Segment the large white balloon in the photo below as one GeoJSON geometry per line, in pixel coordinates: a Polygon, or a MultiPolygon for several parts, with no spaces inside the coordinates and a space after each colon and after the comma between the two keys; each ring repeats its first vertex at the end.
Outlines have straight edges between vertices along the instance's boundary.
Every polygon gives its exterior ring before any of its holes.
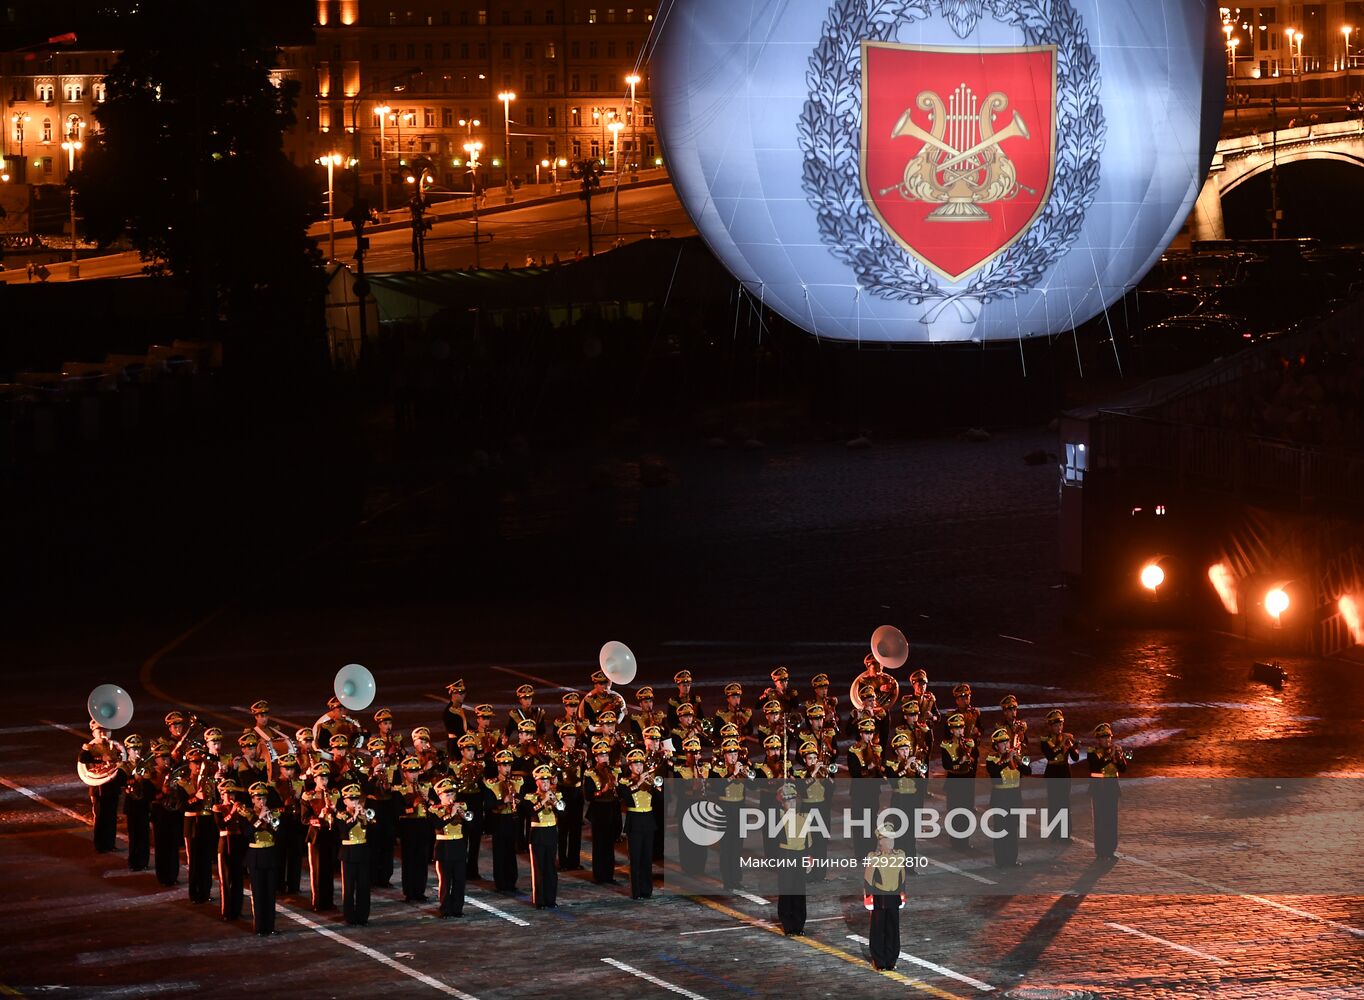
{"type": "Polygon", "coordinates": [[[651,89],[661,140],[679,196],[709,246],[757,299],[816,336],[848,341],[927,342],[979,341],[1055,334],[1092,318],[1134,286],[1174,238],[1197,198],[1208,168],[1221,118],[1225,58],[1218,47],[1217,4],[1195,0],[673,0],[659,12],[659,41],[651,60],[651,89]]]}
{"type": "Polygon", "coordinates": [[[630,684],[637,674],[637,663],[631,650],[623,643],[613,640],[604,644],[599,653],[599,664],[603,672],[614,684],[630,684]]]}

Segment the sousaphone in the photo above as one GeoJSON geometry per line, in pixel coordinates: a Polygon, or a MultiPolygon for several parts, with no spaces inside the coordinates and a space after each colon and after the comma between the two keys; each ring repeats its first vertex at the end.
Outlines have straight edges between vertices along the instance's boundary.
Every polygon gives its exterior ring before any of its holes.
{"type": "MultiPolygon", "coordinates": [[[[87,707],[91,720],[110,730],[125,727],[133,716],[133,703],[125,690],[115,684],[102,684],[93,689],[87,700],[87,707]]],[[[119,744],[111,743],[107,752],[101,760],[88,764],[84,761],[77,760],[77,773],[83,784],[94,787],[104,785],[119,775],[123,758],[119,744]]]]}
{"type": "Polygon", "coordinates": [[[907,640],[901,631],[893,626],[884,625],[877,628],[871,638],[871,653],[864,661],[868,669],[856,677],[850,686],[850,701],[859,711],[865,707],[859,688],[870,682],[875,686],[876,705],[888,712],[899,702],[899,682],[884,671],[899,668],[907,662],[909,650],[907,640]]]}

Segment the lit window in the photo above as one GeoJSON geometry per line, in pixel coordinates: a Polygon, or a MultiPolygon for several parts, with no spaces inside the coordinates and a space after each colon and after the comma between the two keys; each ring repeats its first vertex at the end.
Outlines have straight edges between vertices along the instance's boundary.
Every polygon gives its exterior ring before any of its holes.
{"type": "Polygon", "coordinates": [[[41,141],[48,143],[52,142],[52,123],[50,119],[44,118],[42,122],[41,131],[41,141]]]}
{"type": "Polygon", "coordinates": [[[590,8],[588,12],[588,23],[593,24],[597,23],[597,10],[594,8],[590,8]]]}
{"type": "Polygon", "coordinates": [[[1063,472],[1063,482],[1068,485],[1082,486],[1085,473],[1087,467],[1087,458],[1086,445],[1082,443],[1067,443],[1065,446],[1066,460],[1063,472]]]}

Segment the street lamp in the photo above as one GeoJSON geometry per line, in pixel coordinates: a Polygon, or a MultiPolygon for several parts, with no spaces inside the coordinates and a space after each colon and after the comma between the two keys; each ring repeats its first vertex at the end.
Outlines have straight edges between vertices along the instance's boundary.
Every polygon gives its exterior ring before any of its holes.
{"type": "Polygon", "coordinates": [[[463,147],[467,154],[468,168],[471,179],[472,207],[472,214],[474,229],[474,252],[476,269],[480,267],[478,204],[479,197],[477,177],[478,160],[483,147],[483,143],[476,141],[466,142],[463,147]]]}
{"type": "Polygon", "coordinates": [[[73,114],[68,120],[67,140],[62,143],[61,148],[68,153],[68,169],[67,180],[69,193],[71,247],[71,255],[69,275],[70,279],[79,278],[79,266],[77,254],[76,210],[75,201],[75,190],[70,177],[74,172],[76,151],[84,147],[79,135],[86,124],[79,115],[73,114]]]}
{"type": "Polygon", "coordinates": [[[613,188],[614,194],[615,235],[619,238],[619,163],[618,159],[619,133],[624,127],[624,123],[617,120],[608,124],[612,134],[612,156],[614,180],[613,188]]]}
{"type": "Polygon", "coordinates": [[[636,74],[630,74],[625,79],[630,88],[632,131],[632,151],[634,158],[631,175],[632,183],[638,179],[637,175],[638,165],[641,156],[638,131],[639,121],[639,115],[636,97],[636,86],[642,79],[636,74]]]}
{"type": "Polygon", "coordinates": [[[388,176],[386,158],[386,142],[385,127],[388,117],[392,112],[392,108],[386,104],[375,106],[374,111],[379,120],[380,136],[381,195],[382,212],[386,214],[388,210],[387,198],[388,184],[388,176]]]}
{"type": "Polygon", "coordinates": [[[1233,112],[1234,119],[1239,118],[1238,86],[1236,76],[1236,51],[1240,43],[1240,38],[1232,38],[1230,42],[1229,54],[1230,60],[1233,112]]]}
{"type": "Polygon", "coordinates": [[[1345,95],[1347,102],[1350,100],[1350,42],[1353,31],[1353,26],[1345,25],[1341,30],[1344,37],[1345,51],[1345,95]]]}
{"type": "MultiPolygon", "coordinates": [[[[15,126],[20,151],[20,155],[19,159],[21,163],[25,163],[24,147],[25,129],[25,124],[31,120],[31,115],[26,112],[15,112],[12,116],[12,120],[15,126]]],[[[26,174],[26,169],[20,173],[21,180],[26,174]]]]}
{"type": "Polygon", "coordinates": [[[327,211],[329,227],[329,259],[335,260],[335,242],[334,183],[334,169],[347,161],[340,153],[333,152],[319,158],[315,161],[327,168],[327,211]]]}
{"type": "Polygon", "coordinates": [[[1294,39],[1297,45],[1297,50],[1296,63],[1298,67],[1297,80],[1297,99],[1299,115],[1301,116],[1303,112],[1303,85],[1302,76],[1305,69],[1302,46],[1303,38],[1303,34],[1300,30],[1294,33],[1294,39]]]}
{"type": "Polygon", "coordinates": [[[536,166],[536,182],[537,188],[541,183],[541,172],[542,168],[547,170],[550,166],[550,161],[546,158],[540,161],[536,166]]]}
{"type": "Polygon", "coordinates": [[[511,91],[501,91],[497,96],[504,106],[504,168],[506,177],[505,190],[505,201],[509,204],[514,201],[514,193],[511,176],[510,163],[510,129],[509,106],[511,101],[516,99],[516,94],[511,91]]]}

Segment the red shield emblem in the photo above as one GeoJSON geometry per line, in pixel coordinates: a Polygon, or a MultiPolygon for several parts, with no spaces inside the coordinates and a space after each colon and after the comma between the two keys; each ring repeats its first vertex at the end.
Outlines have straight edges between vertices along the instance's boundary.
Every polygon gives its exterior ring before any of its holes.
{"type": "Polygon", "coordinates": [[[1050,199],[1055,167],[1056,89],[1056,47],[950,49],[864,41],[862,48],[861,176],[864,199],[879,221],[909,253],[950,282],[959,282],[998,256],[1025,233],[1050,199]]]}

